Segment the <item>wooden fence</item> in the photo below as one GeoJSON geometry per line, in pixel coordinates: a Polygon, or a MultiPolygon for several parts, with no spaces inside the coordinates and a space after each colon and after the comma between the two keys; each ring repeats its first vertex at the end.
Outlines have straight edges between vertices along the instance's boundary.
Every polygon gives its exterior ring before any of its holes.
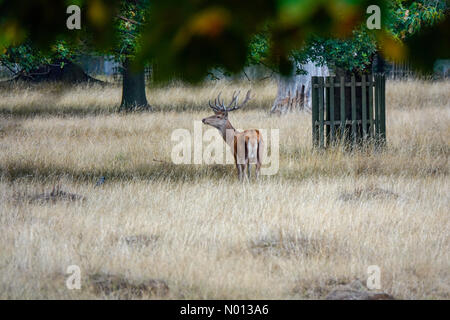
{"type": "Polygon", "coordinates": [[[380,143],[386,143],[385,98],[385,75],[381,74],[357,76],[353,75],[347,79],[343,77],[312,77],[312,126],[313,146],[322,148],[338,143],[353,144],[363,144],[369,141],[380,143]]]}

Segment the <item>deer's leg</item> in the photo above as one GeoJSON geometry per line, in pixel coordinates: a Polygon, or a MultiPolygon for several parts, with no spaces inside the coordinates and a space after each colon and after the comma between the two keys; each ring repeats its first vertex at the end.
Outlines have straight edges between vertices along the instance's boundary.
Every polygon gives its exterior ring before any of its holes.
{"type": "Polygon", "coordinates": [[[242,166],[240,164],[236,163],[237,172],[239,181],[243,180],[242,179],[242,166]]]}
{"type": "Polygon", "coordinates": [[[264,147],[262,139],[261,139],[258,144],[257,160],[255,169],[255,173],[256,179],[258,179],[260,171],[260,170],[262,163],[263,147],[264,147]]]}
{"type": "Polygon", "coordinates": [[[247,174],[248,168],[248,164],[247,162],[243,164],[242,167],[242,173],[243,179],[245,176],[245,180],[248,181],[249,181],[249,176],[247,174]]]}
{"type": "Polygon", "coordinates": [[[255,178],[258,179],[259,177],[260,170],[261,166],[261,164],[259,161],[256,163],[255,170],[255,178]]]}
{"type": "Polygon", "coordinates": [[[248,177],[250,180],[251,176],[251,166],[250,161],[247,166],[247,171],[248,177]]]}

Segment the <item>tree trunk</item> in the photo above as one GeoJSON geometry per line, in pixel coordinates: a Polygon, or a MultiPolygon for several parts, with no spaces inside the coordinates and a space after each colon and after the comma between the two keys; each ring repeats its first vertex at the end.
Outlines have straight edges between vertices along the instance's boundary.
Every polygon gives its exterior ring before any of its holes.
{"type": "Polygon", "coordinates": [[[372,59],[372,64],[370,68],[371,68],[373,73],[383,73],[385,72],[386,62],[378,51],[374,54],[374,55],[372,59]]]}
{"type": "Polygon", "coordinates": [[[131,69],[132,62],[127,58],[123,65],[123,82],[122,101],[119,110],[122,111],[149,110],[151,110],[151,106],[147,102],[145,90],[145,71],[143,70],[135,71],[131,69]]]}
{"type": "Polygon", "coordinates": [[[311,76],[328,76],[329,72],[327,67],[316,67],[314,63],[310,62],[302,66],[302,69],[308,73],[304,75],[294,75],[290,77],[285,77],[279,76],[278,83],[278,89],[277,96],[272,106],[271,113],[285,114],[285,113],[302,110],[311,110],[312,101],[311,100],[311,76]]]}

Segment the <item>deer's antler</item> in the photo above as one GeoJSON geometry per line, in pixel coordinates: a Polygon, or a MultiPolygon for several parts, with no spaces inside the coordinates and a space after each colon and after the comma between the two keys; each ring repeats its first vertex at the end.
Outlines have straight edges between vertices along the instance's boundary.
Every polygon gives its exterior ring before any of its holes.
{"type": "Polygon", "coordinates": [[[230,109],[227,110],[227,112],[228,112],[232,111],[237,110],[244,106],[251,98],[250,96],[251,90],[248,90],[246,97],[243,102],[239,105],[238,104],[238,97],[240,92],[237,92],[239,93],[235,96],[233,93],[233,99],[229,106],[230,107],[233,103],[234,101],[234,106],[230,109]]]}
{"type": "Polygon", "coordinates": [[[250,95],[251,90],[248,90],[246,97],[243,102],[239,105],[238,104],[238,99],[240,92],[239,90],[238,92],[234,91],[233,94],[232,99],[228,106],[224,106],[224,100],[220,101],[221,92],[219,93],[217,98],[215,99],[214,100],[214,107],[211,103],[211,101],[208,101],[209,106],[215,111],[218,112],[222,112],[227,113],[231,111],[237,110],[244,106],[251,98],[250,95]]]}
{"type": "Polygon", "coordinates": [[[209,107],[213,109],[214,111],[219,112],[223,112],[225,111],[223,105],[223,101],[222,99],[222,104],[220,100],[221,92],[218,95],[218,97],[214,99],[214,106],[212,105],[210,100],[208,101],[209,107]]]}

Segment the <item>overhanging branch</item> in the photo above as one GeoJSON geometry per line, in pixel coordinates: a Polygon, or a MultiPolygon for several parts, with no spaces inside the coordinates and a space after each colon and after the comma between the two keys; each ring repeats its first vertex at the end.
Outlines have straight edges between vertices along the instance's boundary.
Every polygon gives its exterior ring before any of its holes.
{"type": "Polygon", "coordinates": [[[132,19],[130,19],[120,15],[117,15],[117,19],[118,18],[124,21],[137,25],[142,25],[142,23],[134,20],[132,19]]]}

